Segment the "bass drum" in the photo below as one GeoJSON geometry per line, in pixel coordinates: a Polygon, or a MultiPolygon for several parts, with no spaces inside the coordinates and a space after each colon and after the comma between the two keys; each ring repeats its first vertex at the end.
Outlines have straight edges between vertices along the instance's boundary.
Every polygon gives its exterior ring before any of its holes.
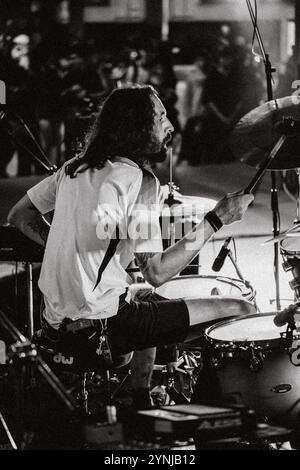
{"type": "Polygon", "coordinates": [[[298,333],[291,334],[289,344],[285,333],[286,327],[276,327],[273,322],[274,312],[270,313],[251,315],[220,323],[210,327],[206,330],[205,335],[208,346],[205,353],[204,368],[198,379],[193,398],[193,402],[212,402],[244,405],[255,410],[260,417],[267,417],[275,423],[290,426],[298,420],[300,409],[300,369],[299,352],[300,337],[298,333]]]}

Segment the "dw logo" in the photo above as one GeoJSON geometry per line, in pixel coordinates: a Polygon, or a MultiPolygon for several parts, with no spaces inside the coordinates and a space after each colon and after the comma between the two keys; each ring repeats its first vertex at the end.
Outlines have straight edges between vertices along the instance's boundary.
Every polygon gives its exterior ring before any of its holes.
{"type": "Polygon", "coordinates": [[[6,104],[6,86],[4,81],[0,80],[0,104],[6,104]]]}

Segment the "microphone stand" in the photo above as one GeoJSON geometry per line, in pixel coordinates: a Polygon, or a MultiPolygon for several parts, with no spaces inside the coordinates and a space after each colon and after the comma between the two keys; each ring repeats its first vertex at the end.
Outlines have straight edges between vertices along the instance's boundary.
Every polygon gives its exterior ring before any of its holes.
{"type": "MultiPolygon", "coordinates": [[[[267,97],[268,101],[272,101],[273,97],[272,80],[273,82],[272,73],[277,70],[272,67],[268,54],[266,54],[264,46],[256,20],[250,0],[246,0],[247,5],[251,19],[255,32],[265,67],[267,90],[267,97]]],[[[276,184],[276,175],[274,171],[271,171],[271,206],[273,217],[273,237],[275,238],[280,233],[279,221],[279,217],[278,194],[276,184]]],[[[280,302],[279,273],[279,245],[277,241],[274,245],[274,272],[276,295],[276,306],[277,312],[281,310],[280,302]]]]}
{"type": "Polygon", "coordinates": [[[28,155],[43,167],[44,171],[45,169],[49,176],[57,171],[57,166],[52,164],[37,141],[34,135],[26,123],[21,116],[16,113],[9,110],[8,112],[0,108],[0,121],[4,120],[7,114],[7,121],[9,124],[10,118],[14,119],[20,124],[22,129],[25,131],[25,135],[29,136],[30,139],[34,144],[44,160],[44,162],[30,149],[17,137],[17,130],[14,130],[13,125],[11,125],[6,128],[2,124],[2,126],[7,133],[15,144],[15,145],[23,150],[25,150],[28,155]]]}

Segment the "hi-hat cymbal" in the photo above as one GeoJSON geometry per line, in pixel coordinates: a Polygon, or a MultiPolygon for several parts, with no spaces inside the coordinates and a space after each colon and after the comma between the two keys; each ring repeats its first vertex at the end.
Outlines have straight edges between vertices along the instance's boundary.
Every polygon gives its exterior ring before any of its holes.
{"type": "Polygon", "coordinates": [[[162,210],[162,216],[170,216],[170,215],[178,217],[190,217],[197,216],[203,218],[205,214],[214,208],[217,203],[217,201],[213,199],[201,197],[190,196],[186,196],[177,194],[175,198],[177,202],[171,206],[165,203],[162,210]]]}
{"type": "Polygon", "coordinates": [[[162,185],[161,188],[164,198],[164,204],[162,210],[162,216],[171,216],[183,217],[198,216],[203,217],[205,213],[206,213],[213,209],[217,203],[217,200],[209,198],[203,197],[191,196],[183,195],[177,191],[173,191],[174,203],[170,206],[168,203],[168,192],[169,190],[168,185],[162,185]]]}
{"type": "MultiPolygon", "coordinates": [[[[287,118],[300,119],[300,97],[296,95],[267,102],[251,111],[242,118],[237,124],[232,134],[230,143],[233,153],[240,161],[258,169],[261,168],[262,164],[269,155],[271,151],[280,137],[281,133],[276,126],[283,118],[287,118]]],[[[279,170],[300,168],[300,131],[289,135],[269,167],[268,170],[279,170]]]]}

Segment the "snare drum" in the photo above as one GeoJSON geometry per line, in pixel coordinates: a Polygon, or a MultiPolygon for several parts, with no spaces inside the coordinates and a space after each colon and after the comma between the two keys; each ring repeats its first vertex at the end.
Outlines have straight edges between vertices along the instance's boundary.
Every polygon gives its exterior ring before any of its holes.
{"type": "Polygon", "coordinates": [[[291,271],[294,279],[289,282],[291,289],[295,291],[295,294],[298,300],[300,299],[300,238],[296,237],[291,237],[285,239],[281,241],[281,253],[284,259],[283,268],[286,272],[291,271]]]}
{"type": "Polygon", "coordinates": [[[293,333],[293,346],[288,350],[285,334],[286,327],[276,327],[273,322],[274,316],[274,313],[257,314],[222,322],[207,329],[205,335],[208,345],[207,353],[214,376],[217,382],[222,400],[234,403],[240,403],[255,410],[261,416],[266,416],[272,418],[278,423],[289,424],[294,423],[300,410],[300,370],[297,349],[300,345],[300,334],[293,333]]]}

